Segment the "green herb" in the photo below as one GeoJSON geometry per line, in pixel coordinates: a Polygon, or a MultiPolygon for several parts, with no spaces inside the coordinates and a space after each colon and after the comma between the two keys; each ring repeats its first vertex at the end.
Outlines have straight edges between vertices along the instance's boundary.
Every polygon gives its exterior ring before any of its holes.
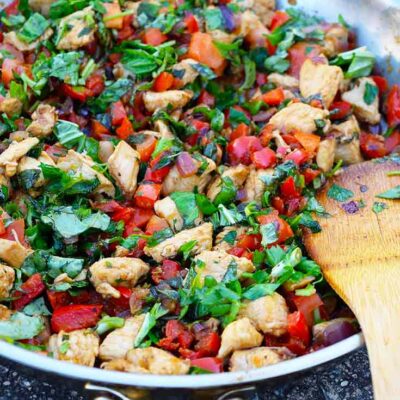
{"type": "Polygon", "coordinates": [[[396,126],[391,126],[393,127],[388,127],[386,131],[383,133],[383,137],[387,138],[391,136],[395,130],[396,128],[396,126]]]}
{"type": "Polygon", "coordinates": [[[312,284],[308,284],[305,288],[295,290],[295,291],[296,296],[302,296],[307,297],[315,294],[316,293],[316,289],[315,288],[312,284]]]}
{"type": "Polygon", "coordinates": [[[376,197],[386,199],[400,199],[400,185],[397,185],[397,186],[377,195],[376,196],[376,197]]]}
{"type": "Polygon", "coordinates": [[[224,20],[220,8],[206,8],[204,12],[204,16],[207,28],[207,31],[217,30],[218,29],[222,29],[224,26],[224,20]]]}
{"type": "Polygon", "coordinates": [[[262,235],[262,240],[261,245],[266,246],[275,242],[278,240],[278,235],[277,230],[275,224],[271,223],[267,223],[269,224],[261,225],[260,227],[260,231],[262,235]]]}
{"type": "Polygon", "coordinates": [[[208,199],[208,197],[203,194],[200,194],[196,193],[195,195],[196,203],[201,212],[205,215],[211,215],[218,211],[217,207],[208,199]]]}
{"type": "Polygon", "coordinates": [[[396,170],[392,171],[387,172],[387,174],[386,175],[390,177],[396,176],[400,176],[400,170],[396,170]]]}
{"type": "Polygon", "coordinates": [[[111,317],[107,315],[106,315],[98,322],[95,331],[100,335],[102,335],[108,331],[123,327],[125,323],[125,319],[118,317],[111,317]]]}
{"type": "Polygon", "coordinates": [[[271,56],[266,59],[264,65],[265,69],[270,72],[277,72],[281,74],[282,74],[288,70],[290,66],[290,62],[284,58],[283,58],[279,56],[271,56]]]}
{"type": "Polygon", "coordinates": [[[80,139],[84,137],[84,133],[80,130],[78,125],[72,122],[63,120],[59,120],[54,128],[54,132],[59,142],[63,145],[68,148],[72,148],[74,145],[78,144],[80,139]]]}
{"type": "Polygon", "coordinates": [[[184,227],[191,227],[194,225],[195,221],[199,219],[200,215],[196,202],[195,194],[190,192],[175,192],[170,194],[171,199],[173,200],[179,212],[183,219],[184,223],[184,227]]]}
{"type": "Polygon", "coordinates": [[[78,84],[79,80],[79,73],[81,62],[82,64],[83,53],[75,51],[70,51],[72,52],[60,53],[51,58],[50,65],[49,76],[55,77],[69,84],[74,86],[78,84]]]}
{"type": "Polygon", "coordinates": [[[344,28],[349,29],[351,28],[349,24],[347,23],[342,14],[339,14],[338,19],[338,21],[344,28]]]}
{"type": "Polygon", "coordinates": [[[42,315],[47,316],[51,315],[51,313],[47,307],[46,305],[43,297],[39,297],[24,307],[23,312],[25,314],[29,316],[38,316],[42,315]]]}
{"type": "Polygon", "coordinates": [[[4,321],[0,321],[0,337],[13,339],[14,340],[30,339],[34,337],[40,333],[43,329],[44,325],[40,317],[34,317],[28,316],[20,312],[15,312],[9,320],[4,321]]]}
{"type": "Polygon", "coordinates": [[[241,111],[237,110],[234,108],[230,108],[229,113],[229,122],[233,124],[235,126],[241,123],[244,123],[248,125],[250,124],[250,121],[245,114],[241,111]]]}
{"type": "Polygon", "coordinates": [[[198,243],[197,240],[191,240],[182,245],[179,249],[179,253],[181,253],[183,257],[184,260],[187,260],[190,256],[192,251],[198,243]]]}
{"type": "Polygon", "coordinates": [[[32,9],[29,3],[29,0],[19,0],[18,3],[18,9],[24,17],[29,18],[32,13],[32,9]]]}
{"type": "Polygon", "coordinates": [[[155,232],[147,241],[147,246],[150,247],[154,247],[156,246],[165,240],[174,236],[174,235],[173,231],[169,228],[165,228],[165,229],[155,232]]]}
{"type": "Polygon", "coordinates": [[[235,199],[237,190],[233,181],[230,177],[222,177],[221,180],[220,190],[214,200],[214,204],[217,206],[221,204],[225,204],[225,205],[229,204],[235,199]]]}
{"type": "Polygon", "coordinates": [[[10,84],[10,97],[19,99],[25,108],[27,106],[28,102],[28,96],[22,84],[18,84],[17,82],[13,81],[10,84]]]}
{"type": "Polygon", "coordinates": [[[243,297],[244,298],[250,300],[255,300],[261,297],[262,297],[273,294],[280,285],[279,284],[271,283],[265,283],[261,284],[256,284],[251,286],[244,292],[243,297]]]}
{"type": "Polygon", "coordinates": [[[247,57],[244,57],[243,60],[244,65],[245,79],[241,87],[240,86],[240,90],[244,90],[252,88],[254,84],[256,77],[256,65],[254,61],[247,57]]]}
{"type": "Polygon", "coordinates": [[[23,25],[26,20],[24,16],[20,14],[15,15],[3,16],[1,18],[1,22],[5,25],[10,28],[18,29],[19,28],[23,25]]]}
{"type": "Polygon", "coordinates": [[[210,80],[215,79],[217,75],[210,69],[207,65],[199,63],[195,63],[197,64],[191,64],[191,68],[192,68],[196,71],[203,77],[208,80],[210,80]]]}
{"type": "Polygon", "coordinates": [[[28,169],[30,170],[25,170],[18,174],[18,181],[21,187],[26,190],[32,189],[37,181],[40,177],[41,173],[41,170],[37,169],[28,169]]]}
{"type": "Polygon", "coordinates": [[[45,17],[38,13],[33,13],[25,23],[20,30],[17,35],[19,39],[27,43],[31,43],[38,39],[46,30],[50,25],[49,21],[47,21],[45,17]]]}
{"type": "Polygon", "coordinates": [[[372,53],[368,51],[366,47],[361,47],[356,49],[339,54],[337,57],[330,62],[333,65],[337,65],[343,67],[348,66],[347,72],[345,74],[345,79],[351,79],[358,78],[370,75],[374,66],[375,62],[375,57],[372,53]]]}
{"type": "Polygon", "coordinates": [[[229,226],[234,225],[244,220],[243,216],[237,209],[234,205],[229,206],[229,208],[225,207],[223,204],[219,204],[218,208],[218,212],[213,214],[211,218],[211,222],[213,223],[214,228],[229,226]]]}
{"type": "Polygon", "coordinates": [[[57,0],[51,4],[49,12],[49,17],[53,20],[66,16],[82,9],[89,5],[90,0],[57,0]]]}
{"type": "Polygon", "coordinates": [[[366,83],[365,90],[363,98],[364,102],[368,105],[370,105],[374,102],[378,95],[378,91],[379,93],[378,87],[374,84],[366,83]]]}
{"type": "Polygon", "coordinates": [[[352,191],[342,187],[336,184],[333,184],[329,189],[327,193],[328,197],[332,199],[340,202],[344,202],[348,200],[354,196],[354,194],[352,191]]]}
{"type": "Polygon", "coordinates": [[[373,212],[377,214],[383,211],[388,208],[388,205],[386,203],[382,202],[376,202],[376,200],[373,204],[372,208],[373,212]]]}
{"type": "Polygon", "coordinates": [[[58,349],[61,354],[66,354],[70,347],[70,342],[68,341],[63,341],[59,347],[59,349],[58,349]]]}
{"type": "Polygon", "coordinates": [[[235,231],[230,231],[223,237],[222,241],[223,241],[231,245],[234,245],[237,235],[237,232],[235,231]]]}
{"type": "Polygon", "coordinates": [[[132,82],[128,79],[119,79],[107,86],[103,92],[95,99],[88,102],[89,105],[92,110],[103,112],[107,109],[109,105],[117,101],[130,90],[132,86],[132,82]]]}
{"type": "Polygon", "coordinates": [[[224,125],[225,119],[224,113],[218,109],[217,108],[213,109],[208,108],[210,107],[204,106],[201,106],[194,108],[193,112],[196,113],[200,113],[207,117],[211,123],[211,129],[212,129],[217,132],[221,131],[224,125]]]}

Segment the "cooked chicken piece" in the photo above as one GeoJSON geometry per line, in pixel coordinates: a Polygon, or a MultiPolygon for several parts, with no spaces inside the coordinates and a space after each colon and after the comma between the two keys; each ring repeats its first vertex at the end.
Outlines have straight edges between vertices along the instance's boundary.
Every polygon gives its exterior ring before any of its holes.
{"type": "Polygon", "coordinates": [[[115,193],[115,189],[113,185],[109,179],[108,179],[101,173],[92,168],[95,164],[93,160],[89,156],[78,153],[73,150],[69,150],[66,156],[59,158],[57,165],[57,167],[66,172],[72,172],[83,177],[88,180],[92,180],[96,178],[99,180],[99,184],[94,191],[94,193],[102,193],[106,194],[111,197],[114,197],[115,193]]]}
{"type": "Polygon", "coordinates": [[[120,292],[112,286],[124,286],[132,288],[136,285],[140,278],[147,274],[150,268],[147,263],[137,258],[125,257],[111,257],[109,258],[104,258],[91,265],[89,269],[91,274],[90,280],[98,293],[100,293],[104,298],[110,296],[116,298],[120,298],[120,292]]]}
{"type": "Polygon", "coordinates": [[[170,227],[175,231],[180,231],[183,227],[184,222],[178,210],[174,201],[168,196],[161,200],[157,201],[154,206],[155,213],[160,217],[166,219],[170,227]]]}
{"type": "Polygon", "coordinates": [[[316,120],[320,120],[325,122],[324,132],[328,131],[330,126],[329,115],[329,111],[313,107],[303,103],[292,103],[276,113],[271,119],[269,123],[273,125],[278,129],[284,132],[289,132],[296,129],[306,133],[311,133],[317,130],[316,120]]]}
{"type": "Polygon", "coordinates": [[[212,37],[213,41],[215,41],[224,43],[229,44],[233,42],[237,36],[236,34],[231,34],[219,29],[215,29],[213,30],[207,30],[207,33],[212,37]]]}
{"type": "Polygon", "coordinates": [[[319,145],[316,157],[316,161],[318,166],[323,172],[327,172],[331,170],[333,166],[335,157],[336,145],[336,140],[333,138],[328,138],[321,141],[319,145]]]}
{"type": "Polygon", "coordinates": [[[240,189],[246,180],[248,176],[250,171],[249,167],[244,165],[240,164],[233,167],[226,168],[219,177],[218,177],[209,185],[207,193],[207,197],[213,202],[217,196],[220,192],[222,188],[222,183],[224,178],[231,179],[236,189],[240,189]]]}
{"type": "Polygon", "coordinates": [[[21,101],[17,98],[10,97],[6,97],[1,101],[0,106],[0,112],[5,113],[6,113],[8,117],[19,116],[22,110],[23,105],[21,101]]]}
{"type": "Polygon", "coordinates": [[[5,173],[6,177],[10,177],[14,176],[17,171],[18,161],[33,148],[33,147],[39,143],[39,140],[36,138],[28,138],[18,142],[12,142],[8,148],[4,152],[0,154],[0,166],[5,168],[5,173]]]}
{"type": "Polygon", "coordinates": [[[275,0],[254,0],[254,4],[252,8],[252,9],[259,18],[263,24],[263,25],[268,26],[270,25],[273,15],[275,11],[275,0]]]}
{"type": "MultiPolygon", "coordinates": [[[[265,36],[271,33],[266,26],[262,23],[260,19],[253,11],[249,10],[245,10],[241,15],[239,27],[235,30],[234,34],[237,36],[244,37],[246,41],[252,50],[253,49],[265,45],[265,36]]],[[[254,5],[250,7],[254,8],[254,5]]]]}
{"type": "Polygon", "coordinates": [[[75,50],[83,47],[95,40],[95,33],[97,29],[95,22],[95,15],[92,7],[87,7],[82,10],[78,11],[63,18],[59,21],[59,31],[62,35],[56,46],[58,50],[75,50]]]}
{"type": "Polygon", "coordinates": [[[125,141],[121,140],[116,147],[108,162],[109,171],[125,195],[127,197],[131,198],[136,190],[137,184],[137,176],[139,171],[140,159],[140,154],[129,145],[125,141]]]}
{"type": "Polygon", "coordinates": [[[173,166],[168,174],[164,180],[162,190],[162,194],[166,196],[174,192],[193,192],[196,187],[199,193],[203,193],[205,188],[211,179],[211,173],[216,169],[216,165],[214,161],[206,157],[201,156],[203,162],[193,158],[193,160],[201,169],[203,163],[207,163],[207,165],[202,172],[201,175],[196,174],[191,176],[186,177],[182,177],[176,165],[173,166]]]}
{"type": "Polygon", "coordinates": [[[246,197],[245,201],[249,202],[252,201],[256,201],[257,203],[261,203],[262,197],[266,189],[266,184],[262,180],[263,177],[270,176],[272,175],[274,171],[272,168],[266,169],[258,169],[252,168],[248,177],[245,184],[244,188],[246,193],[246,197]]]}
{"type": "Polygon", "coordinates": [[[115,149],[115,147],[113,143],[109,141],[105,140],[101,140],[103,141],[99,141],[99,152],[98,156],[102,163],[107,163],[109,159],[113,153],[115,149]]]}
{"type": "Polygon", "coordinates": [[[260,346],[263,340],[263,336],[259,333],[248,318],[241,318],[227,325],[224,330],[221,337],[221,345],[218,353],[218,357],[223,358],[229,356],[233,351],[240,350],[260,346]]]}
{"type": "Polygon", "coordinates": [[[48,15],[51,4],[55,2],[57,0],[28,0],[29,5],[32,9],[33,11],[38,12],[43,15],[47,17],[48,15]]]}
{"type": "Polygon", "coordinates": [[[200,64],[195,60],[187,58],[174,65],[172,68],[173,75],[177,77],[181,82],[182,86],[185,86],[186,84],[194,82],[197,77],[199,76],[199,72],[192,66],[200,64]]]}
{"type": "Polygon", "coordinates": [[[166,108],[169,104],[173,110],[184,107],[191,99],[193,97],[193,93],[188,91],[180,90],[168,90],[163,92],[154,92],[150,91],[144,92],[143,96],[143,100],[145,107],[149,112],[153,112],[159,109],[166,108]]]}
{"type": "Polygon", "coordinates": [[[332,58],[345,51],[348,49],[349,39],[349,31],[343,25],[339,24],[332,24],[330,28],[326,31],[322,51],[328,58],[332,58]]]}
{"type": "Polygon", "coordinates": [[[342,94],[342,99],[353,105],[355,114],[358,119],[373,125],[379,123],[381,118],[379,111],[379,98],[377,86],[372,78],[368,77],[364,77],[357,80],[353,89],[342,94]],[[370,91],[370,98],[366,99],[366,92],[370,91]],[[376,93],[374,98],[372,93],[375,89],[376,93]],[[366,100],[370,103],[367,104],[366,100]]]}
{"type": "Polygon", "coordinates": [[[2,264],[0,264],[0,300],[3,299],[8,298],[14,282],[15,277],[15,273],[14,269],[6,265],[2,264]]]}
{"type": "Polygon", "coordinates": [[[125,357],[128,351],[133,348],[133,344],[145,318],[145,313],[137,316],[126,319],[123,327],[114,330],[106,336],[100,346],[99,353],[100,359],[107,361],[125,357]]]}
{"type": "Polygon", "coordinates": [[[271,295],[264,296],[252,301],[245,303],[243,308],[240,312],[241,316],[249,318],[257,329],[263,333],[275,336],[281,336],[287,332],[287,326],[288,308],[285,300],[279,293],[274,293],[271,295]]]}
{"type": "Polygon", "coordinates": [[[47,104],[40,104],[37,108],[32,115],[32,120],[31,124],[27,127],[27,131],[34,136],[42,138],[47,136],[51,134],[55,125],[57,121],[57,113],[55,107],[51,106],[47,104]]]}
{"type": "Polygon", "coordinates": [[[10,44],[15,47],[18,51],[25,52],[35,50],[38,46],[40,44],[44,41],[48,39],[52,36],[53,32],[52,28],[48,28],[38,39],[30,43],[25,42],[20,39],[17,34],[17,31],[12,31],[3,34],[3,43],[10,44]]]}
{"type": "Polygon", "coordinates": [[[4,305],[0,304],[0,321],[5,321],[10,319],[13,312],[4,305]]]}
{"type": "Polygon", "coordinates": [[[10,240],[4,239],[0,239],[0,259],[5,261],[8,264],[15,268],[19,268],[23,263],[26,258],[32,253],[32,250],[27,248],[22,245],[17,241],[10,240]]]}
{"type": "Polygon", "coordinates": [[[196,243],[192,250],[192,254],[198,254],[204,250],[210,250],[212,246],[212,242],[213,228],[211,223],[205,223],[197,227],[181,231],[172,237],[167,239],[153,247],[146,246],[144,249],[145,254],[152,257],[155,261],[160,262],[167,258],[172,258],[176,256],[182,245],[195,239],[196,243]]]}
{"type": "Polygon", "coordinates": [[[275,364],[292,358],[295,356],[285,347],[258,347],[248,350],[243,350],[235,351],[232,355],[230,361],[230,371],[247,371],[253,369],[260,368],[275,364]]]}
{"type": "Polygon", "coordinates": [[[70,332],[61,331],[57,334],[54,334],[50,337],[48,345],[48,351],[53,354],[53,358],[60,360],[82,365],[93,367],[97,356],[99,352],[99,337],[89,329],[83,329],[70,332]]]}
{"type": "Polygon", "coordinates": [[[190,361],[181,359],[174,356],[168,352],[154,347],[149,347],[145,348],[140,348],[129,350],[126,356],[126,359],[118,359],[108,362],[102,364],[102,367],[108,370],[114,370],[138,373],[147,373],[161,375],[183,375],[188,373],[190,366],[190,361]]]}
{"type": "Polygon", "coordinates": [[[30,157],[26,156],[22,157],[18,164],[17,173],[20,174],[24,171],[31,170],[36,170],[40,171],[40,174],[33,186],[34,188],[38,188],[44,185],[46,181],[41,171],[40,165],[41,163],[53,166],[55,166],[55,164],[51,157],[47,153],[43,151],[37,159],[30,157]]]}
{"type": "Polygon", "coordinates": [[[154,123],[154,128],[159,134],[160,138],[170,139],[174,138],[174,134],[173,134],[168,126],[164,121],[160,120],[156,120],[154,123]]]}
{"type": "Polygon", "coordinates": [[[331,132],[336,140],[335,161],[342,160],[345,165],[347,165],[362,162],[363,158],[360,149],[359,136],[360,132],[360,128],[358,124],[357,119],[352,115],[348,120],[340,124],[332,125],[331,132]]]}
{"type": "Polygon", "coordinates": [[[211,276],[219,282],[222,281],[230,265],[234,263],[237,269],[237,276],[239,279],[243,272],[252,272],[256,269],[251,261],[244,257],[239,257],[229,254],[222,250],[214,251],[204,250],[194,258],[196,265],[196,271],[200,278],[201,282],[203,282],[206,276],[211,276]]]}
{"type": "Polygon", "coordinates": [[[277,86],[277,87],[281,87],[285,89],[295,89],[299,88],[299,80],[296,78],[286,74],[273,73],[269,75],[268,76],[268,82],[273,84],[277,86]]]}
{"type": "Polygon", "coordinates": [[[227,251],[231,249],[235,244],[237,240],[240,236],[241,235],[246,232],[246,228],[242,226],[227,226],[229,227],[224,227],[222,231],[218,233],[215,239],[215,244],[212,250],[216,251],[220,250],[223,251],[227,251]],[[234,239],[233,244],[229,243],[226,241],[227,235],[232,235],[233,233],[234,231],[234,239]]]}
{"type": "Polygon", "coordinates": [[[344,77],[343,70],[339,67],[316,63],[308,59],[303,64],[300,73],[300,90],[303,97],[307,98],[316,95],[320,95],[326,108],[329,108],[335,97],[339,89],[340,84],[344,77]]]}

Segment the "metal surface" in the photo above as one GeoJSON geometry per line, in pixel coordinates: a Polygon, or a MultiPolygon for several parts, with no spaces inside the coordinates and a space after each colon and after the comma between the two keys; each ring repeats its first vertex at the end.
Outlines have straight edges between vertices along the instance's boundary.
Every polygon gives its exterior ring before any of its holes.
{"type": "MultiPolygon", "coordinates": [[[[71,378],[100,383],[118,387],[114,389],[89,384],[88,389],[98,392],[97,400],[114,398],[127,399],[148,399],[153,397],[153,393],[162,388],[166,394],[162,396],[164,400],[175,398],[189,399],[193,391],[197,391],[195,398],[217,399],[224,395],[223,399],[242,398],[243,390],[258,382],[275,381],[328,362],[349,353],[362,346],[363,342],[362,335],[358,334],[327,348],[305,356],[267,367],[245,372],[226,373],[209,375],[179,376],[165,376],[143,375],[101,370],[62,362],[33,353],[0,341],[0,355],[33,368],[71,378]]],[[[310,13],[314,13],[330,21],[337,21],[338,14],[342,14],[348,23],[356,28],[359,44],[366,45],[377,56],[379,68],[393,83],[400,72],[400,45],[400,0],[297,0],[296,5],[310,13]]],[[[278,1],[279,6],[293,6],[294,0],[278,1]]]]}

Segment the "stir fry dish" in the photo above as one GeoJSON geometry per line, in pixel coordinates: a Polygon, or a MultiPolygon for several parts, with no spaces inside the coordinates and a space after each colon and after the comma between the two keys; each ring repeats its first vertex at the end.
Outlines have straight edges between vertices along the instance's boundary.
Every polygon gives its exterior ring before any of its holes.
{"type": "MultiPolygon", "coordinates": [[[[192,374],[240,371],[271,365],[324,348],[359,331],[354,316],[323,279],[318,265],[305,254],[301,236],[305,229],[317,233],[322,229],[315,216],[329,217],[314,195],[342,166],[393,154],[400,145],[400,88],[376,74],[374,56],[366,47],[357,47],[355,35],[342,15],[336,23],[327,23],[294,9],[276,10],[274,0],[148,0],[134,1],[78,0],[16,0],[1,12],[0,51],[1,75],[0,98],[0,339],[55,359],[117,371],[159,374],[192,374]]],[[[334,184],[327,194],[350,214],[364,206],[358,194],[334,184]]],[[[376,212],[384,212],[386,205],[374,205],[376,212]]]]}

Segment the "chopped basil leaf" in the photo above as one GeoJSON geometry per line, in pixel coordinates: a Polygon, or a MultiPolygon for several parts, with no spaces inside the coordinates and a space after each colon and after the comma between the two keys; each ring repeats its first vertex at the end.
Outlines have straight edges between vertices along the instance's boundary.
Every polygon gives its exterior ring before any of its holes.
{"type": "Polygon", "coordinates": [[[244,57],[243,61],[244,63],[245,79],[241,87],[240,86],[240,90],[244,90],[252,88],[254,84],[256,77],[256,65],[254,61],[247,57],[244,57]]]}
{"type": "Polygon", "coordinates": [[[204,12],[204,16],[207,28],[207,31],[222,29],[224,26],[224,20],[220,8],[206,8],[204,12]]]}
{"type": "Polygon", "coordinates": [[[14,340],[30,339],[34,337],[40,333],[43,329],[44,325],[41,318],[36,316],[28,316],[23,313],[19,312],[15,312],[9,320],[4,321],[0,321],[0,337],[13,339],[14,340]]]}
{"type": "Polygon", "coordinates": [[[198,208],[196,202],[195,194],[190,192],[175,192],[170,194],[171,199],[173,200],[179,212],[183,219],[184,223],[184,227],[192,227],[197,219],[200,217],[199,209],[198,208]]]}
{"type": "Polygon", "coordinates": [[[272,72],[277,72],[282,74],[288,70],[290,66],[290,62],[284,58],[283,58],[279,56],[269,56],[265,61],[264,65],[267,71],[272,72]]]}
{"type": "Polygon", "coordinates": [[[80,129],[78,125],[72,122],[63,120],[59,120],[54,128],[54,132],[59,142],[63,145],[68,148],[72,148],[74,145],[78,144],[81,138],[84,137],[84,133],[80,129]]]}
{"type": "Polygon", "coordinates": [[[38,316],[42,315],[47,316],[51,315],[51,313],[47,307],[46,305],[43,297],[39,297],[24,307],[23,312],[25,314],[29,316],[38,316]]]}
{"type": "Polygon", "coordinates": [[[262,235],[262,240],[261,245],[266,246],[275,242],[278,240],[278,235],[276,227],[274,223],[267,223],[269,224],[261,225],[260,227],[260,231],[262,235]]]}
{"type": "Polygon", "coordinates": [[[20,40],[27,43],[31,43],[38,39],[46,30],[50,25],[49,21],[47,21],[45,17],[38,13],[33,13],[29,18],[24,24],[20,30],[17,35],[20,40]]]}
{"type": "Polygon", "coordinates": [[[371,73],[375,63],[375,57],[372,53],[368,51],[366,47],[361,47],[356,49],[339,54],[337,57],[330,62],[333,65],[337,65],[343,67],[349,66],[345,75],[345,79],[352,79],[367,76],[369,76],[371,73]]]}
{"type": "Polygon", "coordinates": [[[98,334],[101,335],[111,330],[112,330],[123,327],[125,323],[125,319],[118,317],[111,317],[107,315],[106,314],[97,324],[96,329],[95,329],[98,334]]]}
{"type": "Polygon", "coordinates": [[[30,170],[25,170],[18,174],[18,181],[21,187],[26,190],[32,189],[39,178],[41,174],[41,170],[37,169],[28,169],[30,170]]]}
{"type": "Polygon", "coordinates": [[[377,195],[376,196],[376,197],[386,199],[400,199],[400,185],[397,185],[397,186],[377,195]]]}
{"type": "Polygon", "coordinates": [[[221,180],[220,190],[214,200],[214,204],[217,206],[220,204],[225,204],[225,205],[230,203],[235,199],[237,190],[232,179],[229,177],[222,177],[221,180]]]}
{"type": "Polygon", "coordinates": [[[340,202],[344,202],[350,199],[355,195],[352,191],[342,187],[336,184],[333,184],[329,189],[327,193],[327,196],[332,199],[340,202]]]}
{"type": "Polygon", "coordinates": [[[372,208],[373,212],[377,214],[383,211],[388,208],[388,205],[386,203],[382,202],[376,202],[376,200],[373,204],[372,208]]]}
{"type": "Polygon", "coordinates": [[[379,93],[378,87],[374,84],[366,83],[365,90],[363,98],[364,102],[368,105],[370,105],[374,102],[378,95],[378,91],[379,93]]]}

